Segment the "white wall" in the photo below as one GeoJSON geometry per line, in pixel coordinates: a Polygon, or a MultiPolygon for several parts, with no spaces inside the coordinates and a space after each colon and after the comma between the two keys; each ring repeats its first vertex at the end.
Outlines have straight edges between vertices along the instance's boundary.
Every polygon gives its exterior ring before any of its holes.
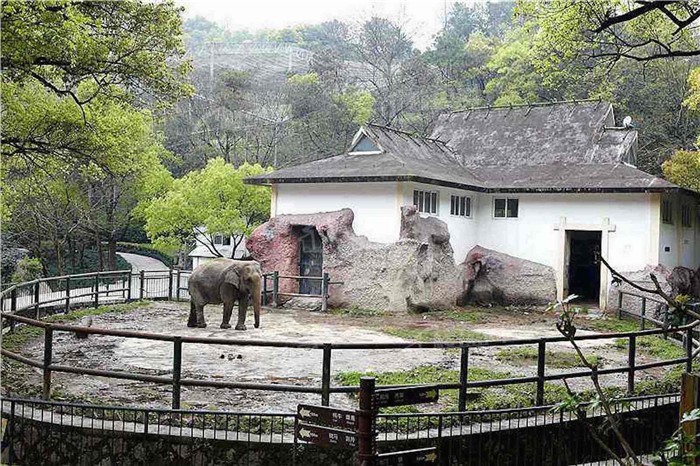
{"type": "MultiPolygon", "coordinates": [[[[454,257],[456,264],[463,262],[468,251],[478,244],[477,237],[477,227],[476,212],[478,211],[480,199],[477,193],[473,192],[418,183],[400,183],[400,188],[402,196],[401,205],[413,205],[413,190],[435,191],[439,191],[439,207],[437,217],[448,225],[451,245],[454,251],[454,257]],[[472,215],[468,217],[454,216],[450,214],[451,195],[466,196],[471,198],[471,207],[472,215]]],[[[428,216],[428,214],[420,214],[423,216],[428,216]]]]}
{"type": "Polygon", "coordinates": [[[660,222],[659,260],[661,264],[670,269],[677,266],[682,266],[697,269],[700,265],[700,213],[697,200],[691,196],[676,194],[668,194],[662,198],[673,201],[673,224],[660,222]],[[681,207],[684,204],[691,207],[691,227],[683,226],[681,220],[681,207]]]}
{"type": "Polygon", "coordinates": [[[351,208],[355,214],[353,227],[356,234],[367,236],[370,241],[386,243],[394,242],[399,239],[400,223],[400,200],[397,182],[386,182],[384,183],[330,183],[308,184],[281,184],[276,186],[277,192],[273,199],[274,204],[271,211],[276,215],[289,214],[304,214],[335,211],[345,208],[351,208]]]}

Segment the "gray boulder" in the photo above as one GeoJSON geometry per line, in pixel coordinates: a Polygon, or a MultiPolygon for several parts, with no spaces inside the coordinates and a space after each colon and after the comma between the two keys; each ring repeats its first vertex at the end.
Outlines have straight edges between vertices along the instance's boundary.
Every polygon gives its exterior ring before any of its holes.
{"type": "Polygon", "coordinates": [[[554,302],[556,298],[556,286],[554,269],[545,265],[512,256],[482,247],[477,245],[469,251],[465,260],[461,265],[463,287],[464,291],[460,300],[462,304],[471,303],[483,305],[495,304],[508,305],[541,305],[554,302]]]}

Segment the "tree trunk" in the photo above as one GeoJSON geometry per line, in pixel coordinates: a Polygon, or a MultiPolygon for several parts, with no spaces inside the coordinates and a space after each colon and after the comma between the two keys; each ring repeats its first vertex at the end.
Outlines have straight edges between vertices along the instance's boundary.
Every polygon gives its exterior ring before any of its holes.
{"type": "Polygon", "coordinates": [[[116,270],[116,255],[117,243],[116,238],[110,237],[108,244],[107,258],[108,270],[116,270]]]}
{"type": "Polygon", "coordinates": [[[95,241],[96,251],[98,259],[98,271],[100,271],[104,270],[104,261],[103,259],[101,243],[99,235],[96,235],[95,241]]]}

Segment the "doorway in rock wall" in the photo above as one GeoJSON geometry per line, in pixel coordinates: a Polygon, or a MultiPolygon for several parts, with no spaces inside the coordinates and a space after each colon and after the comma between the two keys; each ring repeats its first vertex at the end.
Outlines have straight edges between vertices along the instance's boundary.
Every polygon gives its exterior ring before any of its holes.
{"type": "MultiPolygon", "coordinates": [[[[303,277],[307,276],[312,277],[321,277],[323,272],[323,251],[321,239],[315,227],[311,226],[300,226],[298,231],[299,245],[299,275],[303,277]]],[[[321,295],[321,280],[300,279],[299,284],[299,293],[321,295]]]]}
{"type": "Polygon", "coordinates": [[[602,235],[601,231],[587,231],[567,230],[568,248],[568,294],[575,294],[581,297],[576,301],[598,304],[600,297],[601,276],[599,254],[600,256],[602,235]]]}

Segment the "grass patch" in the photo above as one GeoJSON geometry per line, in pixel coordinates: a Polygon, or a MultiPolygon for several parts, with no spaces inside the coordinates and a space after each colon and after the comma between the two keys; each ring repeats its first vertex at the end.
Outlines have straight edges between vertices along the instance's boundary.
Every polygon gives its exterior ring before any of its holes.
{"type": "MultiPolygon", "coordinates": [[[[536,365],[538,357],[538,349],[529,347],[518,347],[516,348],[507,348],[499,350],[496,354],[496,359],[503,362],[521,365],[536,365]]],[[[545,356],[546,367],[555,368],[573,368],[583,366],[577,354],[572,352],[558,351],[546,351],[545,356]]],[[[590,363],[599,364],[602,360],[598,355],[587,355],[586,356],[590,363]]]]}
{"type": "Polygon", "coordinates": [[[430,317],[434,316],[438,318],[470,323],[483,323],[489,321],[489,315],[478,308],[457,308],[459,309],[454,309],[431,312],[430,317]]]}
{"type": "Polygon", "coordinates": [[[482,333],[467,329],[447,329],[425,328],[408,328],[386,327],[381,330],[387,334],[409,340],[426,342],[435,341],[461,341],[488,340],[490,337],[482,333]]]}
{"type": "MultiPolygon", "coordinates": [[[[44,317],[41,321],[52,323],[69,323],[77,321],[86,316],[94,316],[114,312],[129,312],[145,305],[148,301],[138,301],[130,303],[100,306],[97,308],[86,308],[73,311],[68,314],[55,314],[44,317]]],[[[17,352],[31,340],[40,336],[44,333],[42,328],[25,325],[18,325],[13,332],[9,332],[2,337],[2,347],[8,351],[17,352]]]]}
{"type": "Polygon", "coordinates": [[[351,306],[346,308],[334,308],[330,309],[330,313],[334,315],[338,315],[345,316],[353,318],[358,318],[373,317],[382,316],[386,313],[381,310],[361,308],[355,306],[351,306]]]}
{"type": "MultiPolygon", "coordinates": [[[[637,338],[636,347],[638,352],[645,355],[663,360],[681,358],[685,356],[685,351],[680,345],[656,335],[645,335],[637,338]]],[[[614,346],[619,349],[627,349],[629,345],[629,339],[625,338],[615,339],[614,346]]]]}
{"type": "Polygon", "coordinates": [[[639,323],[635,321],[626,319],[609,318],[586,319],[581,319],[578,326],[582,329],[606,333],[630,332],[639,330],[639,323]]]}

